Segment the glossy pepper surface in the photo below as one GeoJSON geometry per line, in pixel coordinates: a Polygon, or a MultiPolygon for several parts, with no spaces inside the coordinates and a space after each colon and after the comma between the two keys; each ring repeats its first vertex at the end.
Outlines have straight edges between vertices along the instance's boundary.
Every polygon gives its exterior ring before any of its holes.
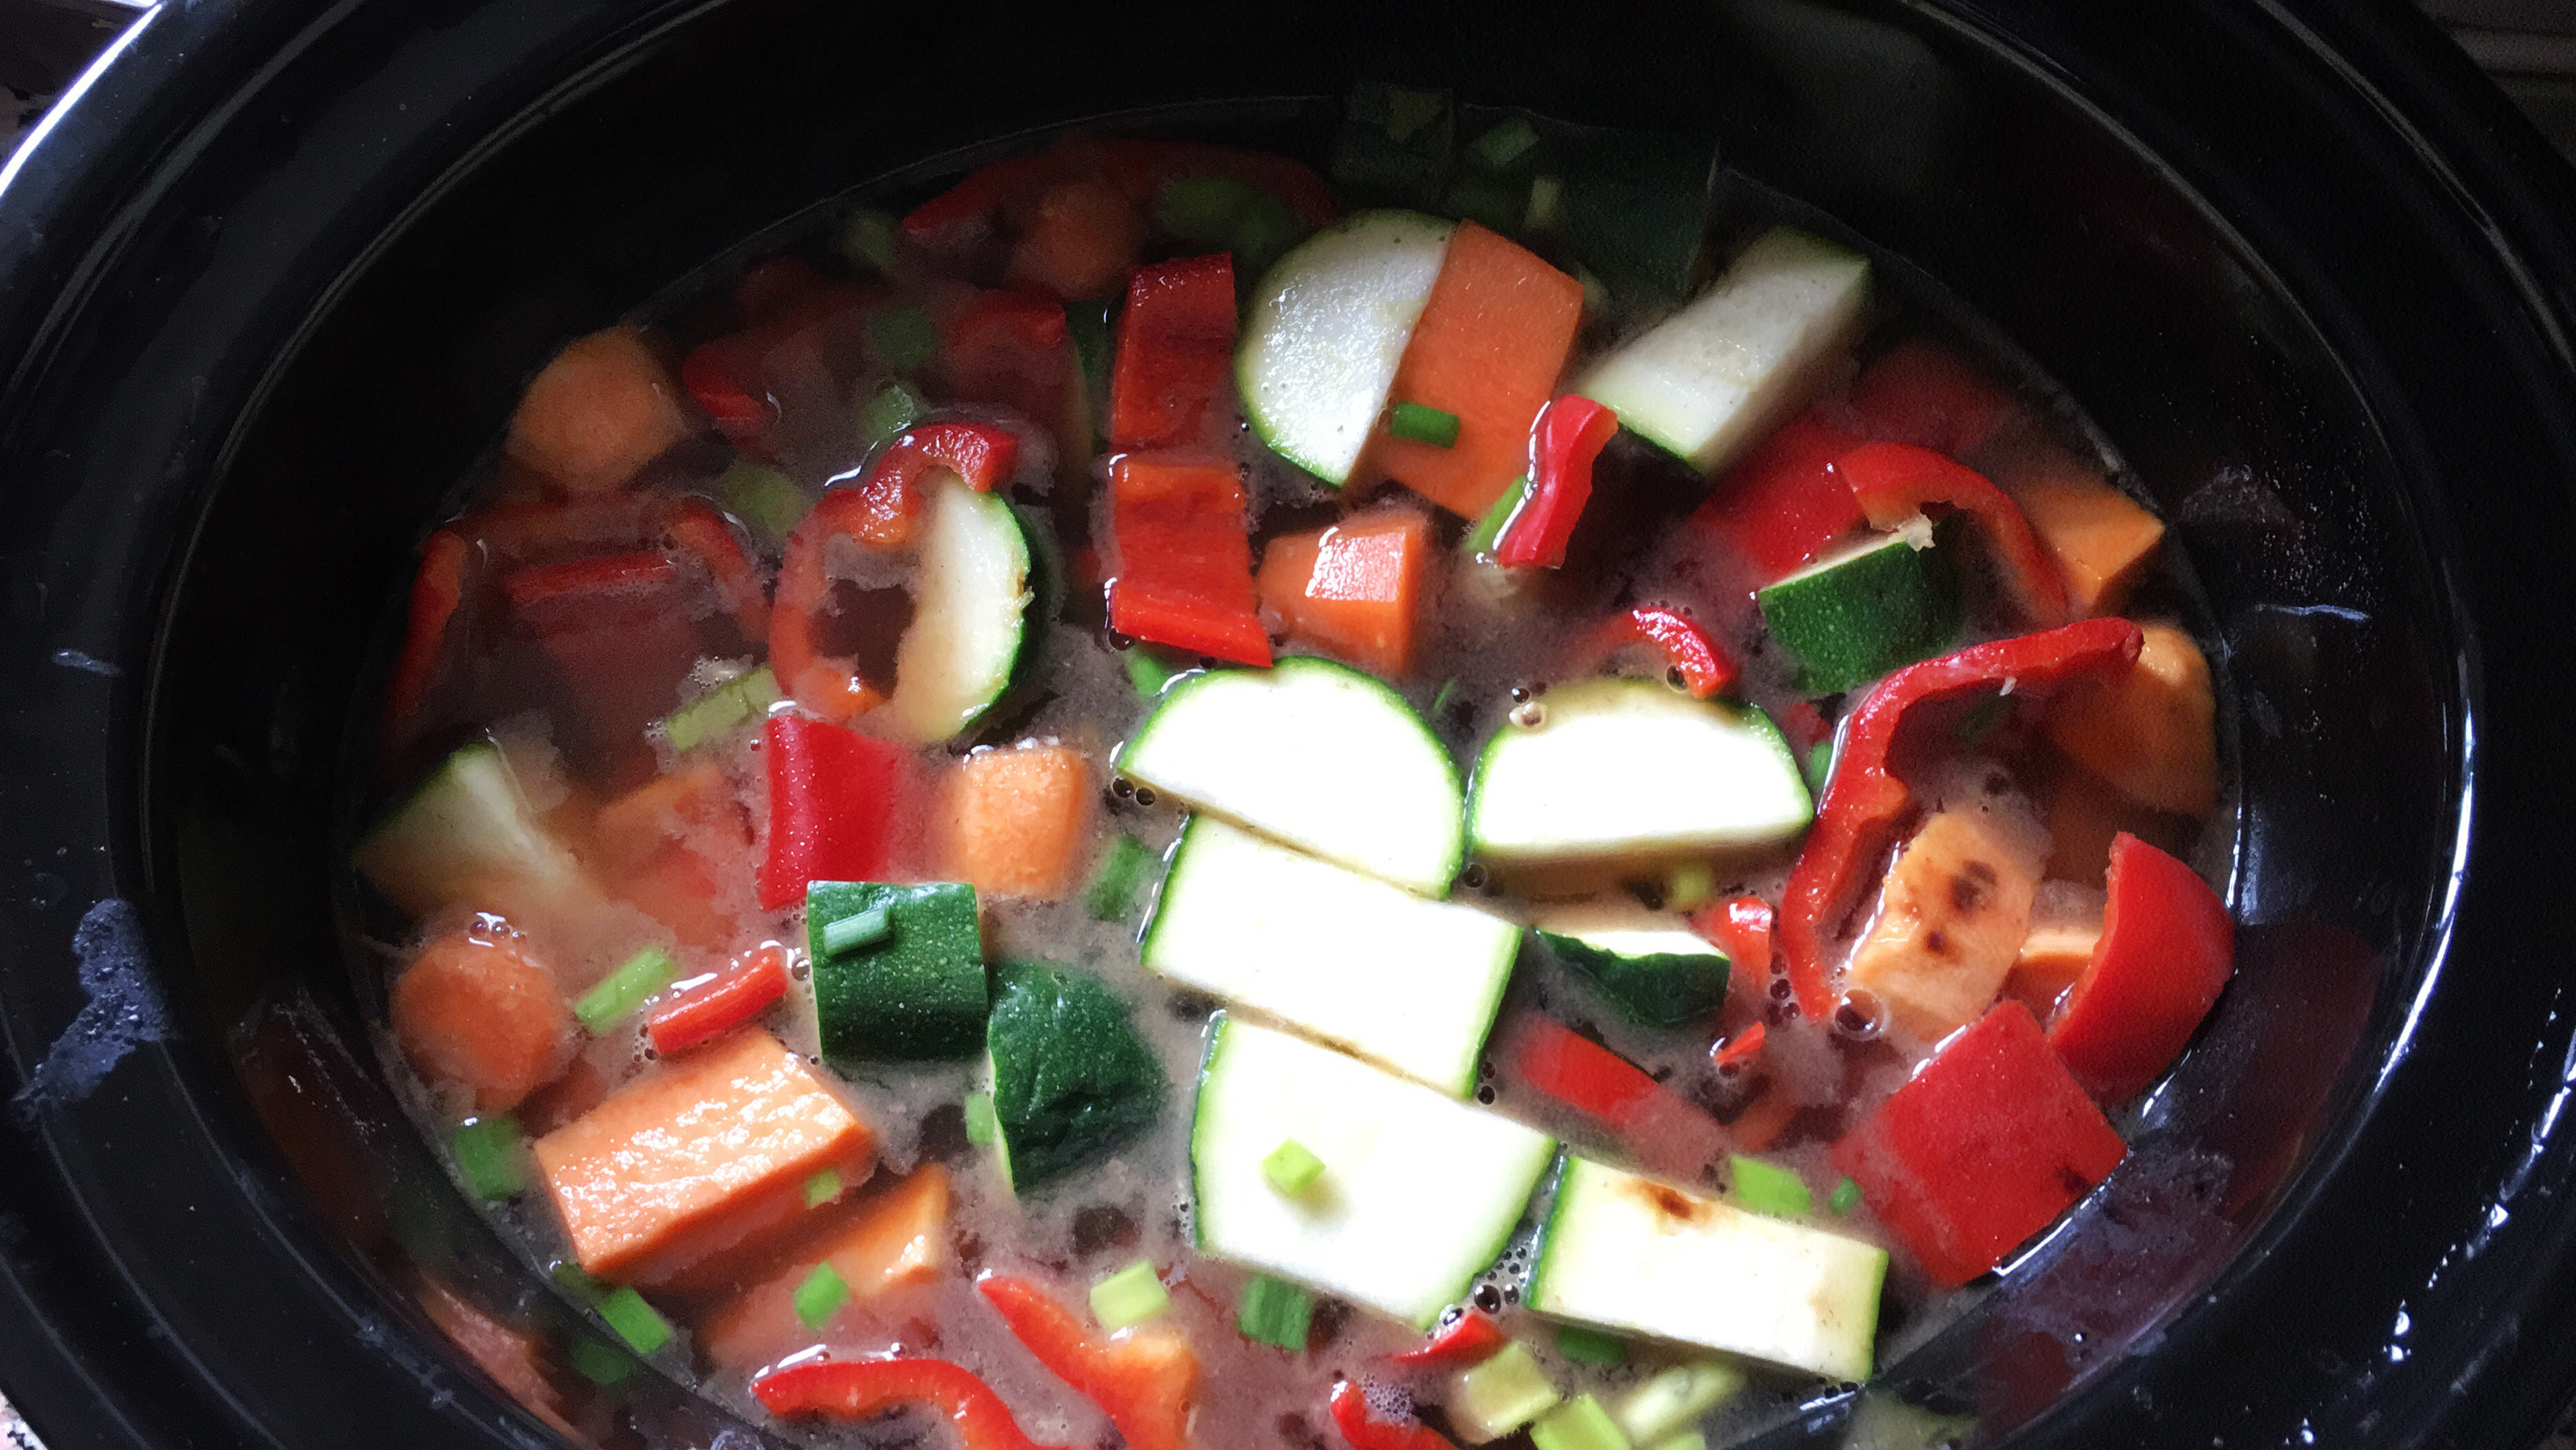
{"type": "Polygon", "coordinates": [[[1369,1396],[1358,1382],[1345,1379],[1336,1383],[1330,1397],[1330,1411],[1336,1427],[1353,1450],[1456,1450],[1456,1446],[1446,1437],[1407,1414],[1399,1419],[1380,1418],[1369,1402],[1369,1396]]]}
{"type": "Polygon", "coordinates": [[[877,1360],[813,1362],[774,1371],[752,1382],[753,1393],[773,1415],[820,1415],[843,1420],[863,1420],[893,1409],[929,1407],[953,1423],[964,1450],[1039,1450],[1039,1445],[1020,1429],[1006,1404],[984,1381],[959,1365],[934,1359],[898,1358],[877,1360]]]}
{"type": "Polygon", "coordinates": [[[1641,606],[1613,619],[1605,632],[1612,645],[1651,644],[1680,676],[1687,691],[1695,698],[1708,699],[1727,692],[1739,676],[1739,664],[1686,612],[1665,606],[1641,606]]]}
{"type": "Polygon", "coordinates": [[[1559,567],[1592,492],[1594,462],[1619,427],[1615,412],[1590,399],[1570,394],[1553,399],[1538,415],[1531,428],[1531,489],[1502,531],[1493,552],[1496,563],[1517,567],[1559,567]]]}
{"type": "Polygon", "coordinates": [[[1013,1333],[1048,1370],[1107,1413],[1130,1450],[1187,1450],[1189,1420],[1198,1384],[1199,1364],[1183,1337],[1168,1330],[1130,1328],[1104,1340],[1092,1335],[1081,1320],[1028,1280],[988,1274],[977,1283],[981,1293],[999,1311],[1013,1333]]]}
{"type": "Polygon", "coordinates": [[[769,718],[762,743],[771,800],[767,849],[758,873],[758,897],[764,909],[777,910],[800,902],[810,881],[869,881],[883,875],[905,753],[899,747],[826,723],[784,714],[769,718]]]}
{"type": "Polygon", "coordinates": [[[785,996],[789,983],[785,950],[772,943],[750,953],[742,963],[714,981],[684,993],[652,1015],[646,1023],[647,1034],[657,1052],[669,1056],[697,1047],[753,1020],[785,996]]]}
{"type": "Polygon", "coordinates": [[[2049,1042],[2078,1080],[2103,1100],[2115,1102],[2132,1097],[2158,1078],[2180,1053],[2228,981],[2233,969],[2233,927],[2224,902],[2189,866],[2124,831],[2113,838],[2106,878],[2108,902],[2094,952],[2049,1029],[2049,1042]]]}
{"type": "Polygon", "coordinates": [[[1981,474],[1925,447],[1883,441],[1864,445],[1835,459],[1835,466],[1873,526],[1892,529],[1930,504],[1947,505],[1971,515],[1985,534],[2009,586],[2028,618],[2044,627],[2066,620],[2068,608],[2063,577],[2017,504],[1981,474]]]}

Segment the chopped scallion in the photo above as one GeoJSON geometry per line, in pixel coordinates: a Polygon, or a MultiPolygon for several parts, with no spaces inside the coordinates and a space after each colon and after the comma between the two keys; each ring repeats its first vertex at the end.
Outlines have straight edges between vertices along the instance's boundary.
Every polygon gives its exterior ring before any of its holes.
{"type": "Polygon", "coordinates": [[[1464,148],[1464,154],[1471,163],[1489,171],[1503,171],[1527,155],[1539,143],[1538,133],[1524,117],[1511,116],[1489,128],[1464,148]]]}
{"type": "Polygon", "coordinates": [[[886,270],[892,263],[897,232],[897,220],[889,213],[874,209],[857,209],[844,219],[835,237],[836,248],[853,266],[880,271],[886,270]]]}
{"type": "Polygon", "coordinates": [[[1281,199],[1267,193],[1258,193],[1238,218],[1227,241],[1235,259],[1238,276],[1248,279],[1258,276],[1273,261],[1303,237],[1306,229],[1296,213],[1281,199]]]}
{"type": "Polygon", "coordinates": [[[975,1146],[990,1146],[998,1135],[998,1124],[991,1093],[982,1091],[974,1091],[966,1095],[963,1103],[965,1132],[968,1141],[975,1146]]]}
{"type": "Polygon", "coordinates": [[[650,1356],[672,1340],[674,1332],[668,1321],[631,1286],[621,1286],[612,1290],[599,1300],[598,1309],[603,1318],[638,1356],[650,1356]]]}
{"type": "Polygon", "coordinates": [[[1711,1409],[1738,1394],[1748,1382],[1742,1368],[1713,1360],[1669,1367],[1658,1372],[1620,1397],[1613,1410],[1613,1419],[1634,1444],[1659,1446],[1667,1437],[1685,1429],[1711,1409]]]}
{"type": "Polygon", "coordinates": [[[1529,1430],[1535,1450],[1630,1450],[1630,1442],[1595,1396],[1585,1393],[1538,1420],[1529,1430]]]}
{"type": "Polygon", "coordinates": [[[1389,433],[1396,437],[1443,448],[1454,448],[1459,434],[1460,422],[1456,414],[1409,401],[1399,401],[1393,405],[1388,424],[1389,433]]]}
{"type": "Polygon", "coordinates": [[[694,698],[658,723],[674,749],[684,753],[764,714],[779,697],[773,672],[765,665],[694,698]]]}
{"type": "Polygon", "coordinates": [[[737,458],[715,484],[716,496],[730,512],[771,540],[784,540],[806,513],[811,502],[805,492],[780,470],[751,460],[737,458]]]}
{"type": "Polygon", "coordinates": [[[667,951],[658,945],[643,948],[576,1001],[573,1010],[578,1020],[594,1035],[633,1012],[672,980],[677,966],[667,951]]]}
{"type": "Polygon", "coordinates": [[[595,1302],[609,1292],[609,1287],[581,1267],[577,1261],[568,1259],[556,1262],[549,1270],[550,1277],[558,1284],[585,1302],[595,1302]]]}
{"type": "Polygon", "coordinates": [[[1245,1337],[1301,1354],[1306,1349],[1315,1304],[1311,1293],[1302,1286],[1258,1274],[1245,1286],[1238,1314],[1238,1329],[1245,1337]]]}
{"type": "Polygon", "coordinates": [[[883,364],[893,371],[910,372],[928,363],[937,352],[939,342],[936,323],[922,307],[906,305],[882,310],[869,319],[866,330],[869,347],[883,364]]]}
{"type": "Polygon", "coordinates": [[[1833,1189],[1828,1200],[1828,1208],[1837,1215],[1847,1215],[1859,1205],[1861,1198],[1861,1190],[1855,1180],[1846,1176],[1833,1189]]]}
{"type": "Polygon", "coordinates": [[[857,424],[863,440],[872,445],[888,443],[912,427],[928,410],[928,404],[919,394],[900,380],[889,380],[859,410],[857,424]]]}
{"type": "Polygon", "coordinates": [[[1280,1193],[1294,1196],[1302,1193],[1320,1178],[1327,1165],[1312,1152],[1294,1139],[1285,1139],[1263,1160],[1262,1171],[1269,1184],[1280,1193]]]}
{"type": "Polygon", "coordinates": [[[1141,1259],[1097,1281],[1090,1290],[1090,1305],[1102,1328],[1113,1333],[1161,1314],[1169,1305],[1169,1296],[1152,1262],[1141,1259]]]}
{"type": "Polygon", "coordinates": [[[1525,477],[1505,489],[1461,543],[1462,552],[1469,558],[1481,558],[1491,554],[1512,519],[1532,492],[1531,482],[1525,477]]]}
{"type": "Polygon", "coordinates": [[[1687,861],[1670,868],[1665,881],[1664,902],[1666,909],[1685,912],[1694,911],[1714,898],[1717,884],[1714,869],[1704,861],[1687,861]]]}
{"type": "Polygon", "coordinates": [[[1489,1359],[1461,1373],[1455,1381],[1446,1406],[1452,1424],[1474,1443],[1488,1442],[1510,1434],[1559,1403],[1561,1396],[1525,1344],[1515,1340],[1489,1359]]]}
{"type": "Polygon", "coordinates": [[[639,1366],[634,1358],[615,1346],[589,1333],[577,1331],[566,1344],[566,1358],[578,1374],[603,1388],[615,1386],[633,1375],[639,1366]]]}
{"type": "Polygon", "coordinates": [[[1741,1206],[1751,1211],[1781,1217],[1803,1216],[1813,1211],[1812,1195],[1806,1183],[1796,1173],[1747,1155],[1738,1154],[1731,1157],[1732,1195],[1741,1206]]]}
{"type": "Polygon", "coordinates": [[[1156,859],[1155,852],[1131,835],[1122,834],[1111,842],[1085,893],[1086,908],[1093,919],[1105,922],[1123,921],[1132,912],[1138,887],[1156,859]]]}
{"type": "Polygon", "coordinates": [[[1452,105],[1447,92],[1419,90],[1389,86],[1384,90],[1384,122],[1387,135],[1397,142],[1409,141],[1426,128],[1442,120],[1452,105]]]}
{"type": "Polygon", "coordinates": [[[1110,316],[1115,304],[1113,299],[1090,299],[1065,303],[1068,328],[1086,392],[1095,429],[1104,425],[1112,363],[1110,316]]]}
{"type": "Polygon", "coordinates": [[[874,945],[886,939],[892,932],[891,916],[886,905],[881,904],[826,924],[823,938],[826,953],[835,957],[857,949],[874,945]]]}
{"type": "Polygon", "coordinates": [[[1833,760],[1833,742],[1829,739],[1820,741],[1809,751],[1804,762],[1803,773],[1811,791],[1821,794],[1829,782],[1833,760]]]}
{"type": "Polygon", "coordinates": [[[810,1329],[819,1330],[850,1298],[850,1287],[832,1265],[827,1262],[818,1264],[799,1284],[792,1297],[793,1308],[799,1319],[810,1329]]]}
{"type": "Polygon", "coordinates": [[[1150,649],[1140,642],[1132,645],[1123,653],[1122,664],[1137,694],[1150,699],[1157,697],[1178,672],[1167,665],[1150,649]]]}
{"type": "Polygon", "coordinates": [[[506,1114],[468,1121],[454,1130],[450,1140],[452,1157],[470,1193],[488,1200],[506,1199],[524,1191],[527,1185],[523,1165],[524,1137],[514,1117],[506,1114]]]}
{"type": "Polygon", "coordinates": [[[1556,1334],[1556,1350],[1565,1358],[1581,1364],[1606,1367],[1622,1364],[1627,1360],[1628,1345],[1622,1338],[1577,1324],[1560,1324],[1556,1334]]]}
{"type": "Polygon", "coordinates": [[[1562,177],[1543,173],[1533,178],[1522,222],[1525,231],[1542,232],[1553,229],[1561,218],[1563,210],[1564,183],[1562,177]]]}
{"type": "Polygon", "coordinates": [[[802,1188],[803,1202],[808,1209],[819,1207],[838,1198],[843,1191],[844,1183],[841,1174],[835,1169],[826,1168],[807,1178],[802,1188]]]}
{"type": "Polygon", "coordinates": [[[1435,694],[1430,704],[1428,714],[1436,728],[1457,693],[1457,681],[1454,677],[1445,681],[1435,694]]]}

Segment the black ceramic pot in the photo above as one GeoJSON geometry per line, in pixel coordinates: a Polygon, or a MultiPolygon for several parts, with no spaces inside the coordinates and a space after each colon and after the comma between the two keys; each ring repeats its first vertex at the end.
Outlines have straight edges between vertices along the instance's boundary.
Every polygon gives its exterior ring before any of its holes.
{"type": "MultiPolygon", "coordinates": [[[[1487,5],[991,11],[792,0],[641,4],[591,0],[349,0],[330,8],[203,0],[154,10],[12,168],[0,207],[0,1148],[0,1379],[53,1447],[542,1444],[551,1431],[498,1385],[592,1436],[644,1424],[704,1446],[723,1425],[647,1375],[604,1398],[531,1388],[489,1329],[561,1320],[462,1209],[376,1085],[329,923],[335,788],[415,542],[540,358],[749,234],[834,191],[1013,130],[1137,108],[1294,146],[1355,74],[1398,75],[1586,121],[1715,131],[1742,171],[1825,208],[1951,287],[2072,389],[2158,494],[2207,589],[2236,696],[2246,809],[2235,841],[2242,970],[2112,1182],[1967,1316],[1889,1365],[1899,1387],[1980,1410],[1980,1438],[2047,1447],[2524,1444],[2576,1379],[2576,1127],[2561,1115],[2576,1078],[2567,707],[2576,527],[2576,259],[2568,174],[2460,56],[2398,4],[1723,1],[1512,11],[1487,5]]],[[[1831,1443],[1848,1399],[1824,1392],[1764,1444],[1831,1443]]]]}

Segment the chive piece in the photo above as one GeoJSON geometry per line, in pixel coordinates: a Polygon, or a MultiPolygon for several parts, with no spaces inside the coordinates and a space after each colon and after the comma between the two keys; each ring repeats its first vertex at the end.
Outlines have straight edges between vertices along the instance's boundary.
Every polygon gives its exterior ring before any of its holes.
{"type": "Polygon", "coordinates": [[[1153,851],[1131,835],[1122,834],[1112,841],[1086,892],[1086,907],[1092,919],[1111,922],[1125,920],[1133,909],[1137,888],[1156,858],[1153,851]]]}
{"type": "Polygon", "coordinates": [[[886,905],[881,904],[829,923],[824,928],[823,943],[827,955],[837,957],[857,949],[874,945],[886,939],[892,932],[891,918],[886,905]]]}
{"type": "Polygon", "coordinates": [[[1732,1196],[1743,1207],[1753,1212],[1780,1217],[1804,1216],[1813,1211],[1812,1195],[1806,1183],[1796,1173],[1747,1155],[1738,1154],[1731,1157],[1732,1196]]]}
{"type": "Polygon", "coordinates": [[[856,421],[862,438],[871,445],[888,443],[909,429],[929,410],[925,399],[901,380],[888,380],[859,410],[856,421]]]}
{"type": "Polygon", "coordinates": [[[1583,292],[1582,314],[1586,317],[1596,317],[1606,311],[1611,295],[1608,285],[1599,275],[1578,264],[1574,270],[1583,292]]]}
{"type": "Polygon", "coordinates": [[[844,1183],[839,1170],[826,1168],[807,1178],[802,1188],[802,1196],[805,1206],[810,1209],[819,1207],[838,1198],[843,1191],[844,1183]]]}
{"type": "Polygon", "coordinates": [[[658,723],[675,750],[686,752],[763,714],[781,698],[772,671],[765,665],[714,688],[688,702],[658,723]]]}
{"type": "Polygon", "coordinates": [[[1964,745],[1973,745],[1982,740],[2002,722],[2010,708],[2010,697],[1998,694],[1982,701],[1968,711],[1957,729],[1957,740],[1964,745]]]}
{"type": "Polygon", "coordinates": [[[851,1298],[849,1286],[831,1263],[818,1263],[801,1282],[792,1295],[793,1308],[798,1317],[809,1329],[818,1330],[851,1298]]]}
{"type": "Polygon", "coordinates": [[[1706,1437],[1703,1433],[1694,1430],[1680,1433],[1655,1443],[1649,1450],[1708,1450],[1706,1437]]]}
{"type": "Polygon", "coordinates": [[[1742,1390],[1748,1381],[1743,1370],[1732,1364],[1711,1360],[1669,1367],[1658,1372],[1623,1395],[1613,1409],[1613,1419],[1633,1443],[1657,1446],[1742,1390]]]}
{"type": "Polygon", "coordinates": [[[1713,868],[1704,861],[1687,861],[1670,868],[1665,881],[1664,903],[1667,909],[1684,912],[1695,911],[1716,896],[1716,880],[1713,868]]]}
{"type": "Polygon", "coordinates": [[[1141,643],[1132,644],[1123,654],[1123,664],[1132,685],[1139,694],[1149,699],[1155,698],[1179,672],[1168,666],[1152,651],[1141,643]]]}
{"type": "Polygon", "coordinates": [[[1097,1281],[1090,1290],[1090,1305],[1102,1328],[1113,1333],[1161,1314],[1169,1306],[1169,1296],[1152,1262],[1141,1259],[1097,1281]]]}
{"type": "Polygon", "coordinates": [[[586,1303],[595,1303],[609,1292],[609,1286],[589,1273],[576,1260],[561,1260],[551,1266],[549,1274],[553,1281],[586,1303]]]}
{"type": "Polygon", "coordinates": [[[811,503],[804,491],[779,469],[738,457],[715,483],[716,496],[730,512],[771,540],[784,540],[803,517],[811,503]]]}
{"type": "Polygon", "coordinates": [[[1540,139],[1535,129],[1524,117],[1511,116],[1485,131],[1464,149],[1466,160],[1488,171],[1502,171],[1521,159],[1537,146],[1540,139]]]}
{"type": "Polygon", "coordinates": [[[1262,1161],[1262,1172],[1272,1187],[1283,1194],[1294,1196],[1302,1193],[1316,1182],[1325,1171],[1325,1162],[1293,1138],[1284,1140],[1262,1161]]]}
{"type": "Polygon", "coordinates": [[[638,1356],[650,1356],[671,1341],[674,1333],[668,1321],[631,1286],[620,1286],[607,1293],[598,1303],[599,1312],[609,1325],[638,1356]]]}
{"type": "Polygon", "coordinates": [[[1630,1450],[1630,1442],[1595,1396],[1587,1393],[1560,1407],[1535,1423],[1529,1433],[1536,1450],[1630,1450]]]}
{"type": "Polygon", "coordinates": [[[984,1090],[967,1093],[963,1103],[965,1131],[968,1142],[976,1146],[990,1146],[995,1140],[999,1131],[992,1095],[984,1090]]]}
{"type": "Polygon", "coordinates": [[[1550,174],[1543,174],[1533,178],[1522,220],[1523,229],[1530,232],[1545,232],[1553,229],[1561,219],[1563,210],[1564,183],[1561,177],[1550,174]]]}
{"type": "Polygon", "coordinates": [[[929,362],[938,350],[937,326],[926,310],[916,306],[901,306],[878,312],[868,320],[867,345],[887,367],[897,372],[910,372],[929,362]]]}
{"type": "Polygon", "coordinates": [[[1305,1352],[1310,1332],[1314,1303],[1312,1294],[1301,1286],[1259,1274],[1245,1286],[1237,1320],[1239,1332],[1247,1338],[1297,1353],[1305,1352]]]}
{"type": "Polygon", "coordinates": [[[1262,195],[1248,183],[1233,177],[1200,175],[1175,178],[1163,187],[1154,205],[1154,221],[1165,231],[1190,242],[1213,246],[1227,242],[1246,212],[1262,195]]]}
{"type": "Polygon", "coordinates": [[[633,1375],[639,1366],[632,1356],[592,1334],[576,1332],[565,1345],[567,1358],[572,1367],[586,1379],[603,1388],[615,1386],[633,1375]]]}
{"type": "Polygon", "coordinates": [[[1442,448],[1454,448],[1459,434],[1460,420],[1456,414],[1408,401],[1394,403],[1387,429],[1393,436],[1442,448]]]}
{"type": "Polygon", "coordinates": [[[834,239],[836,250],[855,267],[883,271],[889,268],[893,258],[897,232],[896,218],[885,211],[864,208],[855,210],[844,219],[834,239]]]}
{"type": "Polygon", "coordinates": [[[1861,1198],[1861,1190],[1855,1180],[1846,1175],[1837,1185],[1828,1198],[1828,1208],[1837,1215],[1847,1215],[1857,1207],[1861,1198]]]}
{"type": "Polygon", "coordinates": [[[1458,682],[1453,676],[1444,682],[1432,699],[1428,713],[1435,727],[1455,696],[1458,682]]]}
{"type": "Polygon", "coordinates": [[[1512,519],[1533,491],[1530,481],[1525,476],[1505,489],[1462,542],[1461,551],[1470,558],[1484,558],[1492,553],[1512,519]]]}
{"type": "Polygon", "coordinates": [[[667,951],[657,945],[644,948],[578,999],[573,1008],[576,1018],[595,1036],[608,1026],[632,1013],[671,981],[677,967],[667,951]]]}
{"type": "Polygon", "coordinates": [[[1829,782],[1833,760],[1833,742],[1829,739],[1820,741],[1809,751],[1804,763],[1803,773],[1811,791],[1821,794],[1829,782]]]}
{"type": "Polygon", "coordinates": [[[765,715],[769,709],[784,698],[771,667],[764,664],[737,678],[732,687],[736,690],[753,716],[765,715]]]}
{"type": "Polygon", "coordinates": [[[1526,1345],[1514,1339],[1491,1358],[1459,1374],[1445,1405],[1452,1424],[1474,1443],[1485,1443],[1509,1435],[1559,1403],[1561,1396],[1526,1345]]]}
{"type": "Polygon", "coordinates": [[[522,1163],[523,1135],[513,1115],[505,1114],[469,1121],[456,1128],[450,1138],[451,1155],[468,1189],[477,1197],[488,1200],[508,1199],[524,1191],[527,1185],[522,1163]]]}
{"type": "Polygon", "coordinates": [[[1558,1353],[1567,1359],[1578,1363],[1602,1367],[1616,1366],[1625,1362],[1628,1354],[1627,1342],[1619,1337],[1576,1324],[1559,1324],[1555,1342],[1558,1353]]]}

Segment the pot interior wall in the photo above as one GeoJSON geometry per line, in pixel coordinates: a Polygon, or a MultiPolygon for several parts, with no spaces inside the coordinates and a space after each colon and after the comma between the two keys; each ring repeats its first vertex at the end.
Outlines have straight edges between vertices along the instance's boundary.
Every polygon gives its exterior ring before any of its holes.
{"type": "MultiPolygon", "coordinates": [[[[1596,8],[1586,31],[1656,38],[1605,60],[1551,32],[1443,11],[1183,17],[1108,27],[1074,10],[961,29],[940,8],[746,3],[704,15],[584,83],[459,170],[325,296],[241,427],[168,604],[150,748],[154,853],[184,905],[193,1009],[231,1038],[252,1105],[366,1275],[450,1329],[472,1312],[512,1323],[553,1313],[453,1196],[377,1083],[332,925],[334,814],[417,542],[500,427],[521,382],[563,337],[603,324],[748,235],[838,191],[1007,132],[1144,106],[1198,107],[1193,128],[1315,148],[1326,98],[1360,75],[1389,75],[1588,122],[1715,132],[1744,172],[1831,212],[1936,277],[2057,376],[2136,467],[2205,585],[2237,711],[2244,793],[2235,892],[2245,929],[2240,977],[2180,1074],[2144,1109],[2130,1164],[1973,1311],[1890,1367],[1899,1386],[1978,1409],[1994,1429],[2024,1422],[2216,1282],[2349,1118],[2398,1025],[2450,859],[2445,835],[2462,766],[2450,616],[2389,454],[2287,283],[2127,139],[1988,43],[1912,12],[1729,0],[1684,26],[1654,6],[1596,8]]],[[[690,1423],[680,1398],[628,1386],[627,1416],[690,1423]]],[[[571,1423],[606,1413],[574,1394],[536,1397],[571,1423]]]]}

